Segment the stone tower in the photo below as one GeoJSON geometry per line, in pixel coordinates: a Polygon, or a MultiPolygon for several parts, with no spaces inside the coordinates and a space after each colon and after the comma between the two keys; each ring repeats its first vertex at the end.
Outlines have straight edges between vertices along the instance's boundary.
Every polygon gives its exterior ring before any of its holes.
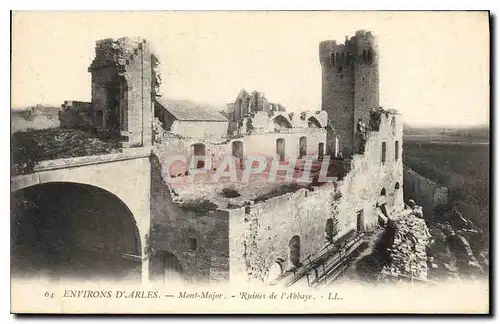
{"type": "Polygon", "coordinates": [[[139,38],[132,39],[125,37],[116,40],[112,39],[104,39],[96,42],[95,57],[89,68],[92,75],[92,93],[93,127],[102,130],[107,130],[116,136],[121,138],[125,146],[149,146],[152,142],[152,129],[153,105],[159,85],[159,76],[156,70],[158,63],[157,59],[151,52],[146,40],[139,38]]]}
{"type": "Polygon", "coordinates": [[[333,40],[322,41],[319,46],[320,61],[322,66],[322,110],[327,110],[330,128],[328,126],[327,154],[336,154],[336,147],[346,156],[354,153],[354,136],[358,118],[362,118],[366,125],[368,125],[370,113],[370,108],[379,108],[379,87],[378,54],[374,36],[368,31],[357,31],[355,35],[349,39],[347,37],[342,45],[333,40]]]}

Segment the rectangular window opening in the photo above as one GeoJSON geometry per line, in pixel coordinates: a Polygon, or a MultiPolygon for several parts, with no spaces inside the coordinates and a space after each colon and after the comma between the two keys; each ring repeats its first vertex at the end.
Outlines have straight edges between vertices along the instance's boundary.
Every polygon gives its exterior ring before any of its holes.
{"type": "Polygon", "coordinates": [[[386,162],[386,146],[387,148],[386,142],[382,142],[381,162],[384,163],[386,162]]]}

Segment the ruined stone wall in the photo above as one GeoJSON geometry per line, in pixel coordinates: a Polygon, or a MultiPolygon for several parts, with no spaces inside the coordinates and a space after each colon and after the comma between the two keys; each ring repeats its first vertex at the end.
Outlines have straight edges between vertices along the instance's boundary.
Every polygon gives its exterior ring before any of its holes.
{"type": "Polygon", "coordinates": [[[389,255],[390,259],[388,264],[383,267],[380,280],[402,277],[407,281],[413,279],[427,280],[428,273],[427,258],[427,249],[431,242],[431,236],[425,220],[413,215],[410,210],[405,210],[394,224],[394,239],[391,247],[389,250],[389,255]]]}
{"type": "Polygon", "coordinates": [[[90,102],[70,101],[65,101],[59,113],[60,126],[64,128],[89,129],[93,124],[93,116],[92,105],[90,102]]]}
{"type": "Polygon", "coordinates": [[[172,132],[181,136],[195,138],[199,139],[216,140],[220,140],[227,136],[227,132],[228,126],[228,122],[201,121],[181,121],[177,120],[172,123],[171,130],[172,132]]]}
{"type": "MultiPolygon", "coordinates": [[[[231,210],[230,221],[230,259],[231,279],[247,279],[254,278],[258,280],[264,280],[270,267],[280,258],[285,260],[285,269],[293,268],[289,253],[289,244],[292,237],[296,235],[300,236],[300,254],[302,260],[318,251],[325,244],[324,237],[326,221],[329,217],[329,212],[334,190],[332,184],[332,188],[321,188],[314,192],[303,189],[296,192],[272,198],[266,201],[242,208],[231,210]]],[[[344,228],[347,219],[340,219],[341,227],[344,228]]]]}
{"type": "Polygon", "coordinates": [[[109,39],[100,40],[96,44],[96,55],[89,69],[92,74],[92,103],[94,111],[94,126],[106,129],[110,127],[107,123],[107,117],[114,107],[109,107],[110,96],[115,96],[106,88],[112,83],[119,89],[120,132],[128,137],[128,142],[132,145],[150,145],[152,140],[152,131],[151,126],[153,114],[152,97],[156,88],[153,77],[156,61],[152,62],[154,58],[145,40],[137,39],[122,38],[117,40],[109,39]]]}
{"type": "Polygon", "coordinates": [[[404,197],[406,201],[412,199],[422,206],[425,217],[433,218],[435,208],[444,205],[448,204],[448,188],[447,188],[424,177],[409,168],[405,167],[404,170],[404,197]]]}
{"type": "Polygon", "coordinates": [[[202,201],[195,201],[183,208],[180,203],[175,202],[175,193],[171,193],[161,174],[161,167],[157,157],[153,155],[152,160],[151,195],[151,229],[149,239],[149,252],[150,258],[160,251],[167,251],[175,255],[180,263],[188,281],[195,283],[204,282],[224,281],[229,279],[229,247],[228,232],[229,224],[228,213],[224,211],[217,211],[213,208],[206,208],[202,201]],[[194,250],[191,245],[193,239],[197,241],[194,250]]]}
{"type": "Polygon", "coordinates": [[[257,155],[262,156],[277,157],[276,148],[276,142],[279,138],[283,138],[285,141],[285,151],[286,161],[298,158],[299,154],[299,141],[300,137],[305,136],[307,139],[307,155],[318,157],[318,147],[319,143],[326,143],[326,132],[322,130],[315,132],[290,132],[284,131],[280,133],[275,132],[269,133],[259,133],[246,136],[241,139],[244,144],[244,155],[257,155]]]}
{"type": "MultiPolygon", "coordinates": [[[[206,156],[211,158],[212,164],[212,168],[217,168],[225,156],[230,156],[233,154],[232,149],[233,142],[241,141],[243,144],[243,156],[260,156],[276,158],[276,143],[277,139],[281,138],[285,139],[285,155],[287,161],[295,159],[299,156],[299,147],[300,137],[305,136],[307,139],[307,155],[317,157],[319,143],[326,143],[326,131],[319,129],[313,129],[307,132],[299,132],[300,128],[295,132],[285,132],[280,133],[274,132],[257,133],[227,140],[222,141],[218,141],[207,139],[201,139],[178,136],[163,130],[157,122],[156,128],[159,132],[157,136],[162,152],[162,156],[171,156],[178,155],[185,156],[188,162],[192,159],[194,152],[192,145],[197,144],[201,144],[205,145],[205,152],[206,156]]],[[[174,174],[182,174],[188,169],[184,167],[177,170],[174,174]]]]}
{"type": "Polygon", "coordinates": [[[356,155],[351,162],[351,171],[335,185],[329,184],[316,188],[313,192],[306,189],[276,197],[241,208],[230,211],[230,259],[231,277],[252,278],[264,280],[270,267],[280,258],[286,261],[286,269],[292,268],[289,256],[289,245],[291,237],[298,234],[301,244],[301,260],[318,251],[325,243],[325,226],[328,218],[335,217],[338,222],[338,238],[352,229],[372,230],[378,223],[377,208],[382,189],[385,188],[387,209],[390,217],[395,218],[404,207],[402,191],[403,173],[401,156],[396,160],[394,154],[394,147],[389,143],[402,136],[402,122],[397,127],[394,135],[390,124],[393,114],[382,118],[379,132],[371,132],[366,146],[365,155],[356,155]],[[381,141],[386,141],[388,145],[387,159],[385,163],[381,162],[381,141]],[[357,216],[361,210],[362,217],[357,216]]]}

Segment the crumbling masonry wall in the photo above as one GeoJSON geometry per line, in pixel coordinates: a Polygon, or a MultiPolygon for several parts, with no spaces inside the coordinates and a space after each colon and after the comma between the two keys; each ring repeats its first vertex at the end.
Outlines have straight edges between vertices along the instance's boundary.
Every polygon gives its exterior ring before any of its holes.
{"type": "MultiPolygon", "coordinates": [[[[190,206],[182,206],[176,199],[175,195],[165,183],[161,173],[161,166],[157,156],[153,155],[151,159],[151,228],[149,240],[149,255],[152,263],[156,254],[161,251],[172,253],[179,261],[188,282],[195,283],[225,281],[229,280],[229,242],[228,238],[229,218],[229,212],[212,209],[202,201],[195,202],[190,206]]],[[[155,271],[156,265],[150,264],[150,270],[155,271]]]]}
{"type": "Polygon", "coordinates": [[[146,41],[142,39],[121,38],[117,40],[107,39],[97,41],[95,51],[95,57],[89,69],[92,75],[92,90],[93,126],[102,129],[111,129],[119,132],[121,136],[127,137],[129,145],[150,145],[152,134],[152,120],[153,114],[152,97],[155,96],[157,84],[156,71],[157,60],[152,54],[146,41]]]}
{"type": "Polygon", "coordinates": [[[447,188],[424,177],[409,168],[405,167],[404,170],[404,196],[406,200],[412,199],[422,206],[423,212],[426,217],[431,218],[434,214],[435,208],[448,204],[448,188],[447,188]]]}
{"type": "Polygon", "coordinates": [[[59,112],[60,128],[81,129],[89,129],[92,127],[93,119],[93,114],[92,103],[88,102],[74,101],[65,101],[62,105],[61,109],[59,112]]]}
{"type": "Polygon", "coordinates": [[[404,206],[401,186],[403,175],[401,157],[395,158],[394,148],[389,147],[386,162],[381,164],[381,142],[392,140],[402,135],[402,126],[396,127],[395,133],[392,132],[391,121],[393,115],[382,116],[379,132],[370,132],[364,155],[356,155],[351,162],[351,170],[343,180],[316,188],[312,192],[304,189],[260,202],[238,209],[231,210],[229,230],[230,263],[231,279],[235,278],[265,280],[268,270],[279,258],[285,260],[285,269],[293,268],[289,255],[289,242],[294,235],[300,236],[300,256],[303,261],[310,255],[320,250],[325,245],[325,227],[328,218],[335,217],[338,222],[338,238],[352,229],[371,230],[378,224],[377,208],[382,189],[386,192],[386,203],[389,217],[396,218],[404,206]],[[362,211],[362,217],[359,224],[357,213],[362,211]]]}
{"type": "MultiPolygon", "coordinates": [[[[243,157],[254,156],[277,158],[276,145],[276,141],[280,138],[285,140],[285,152],[286,161],[293,160],[299,157],[300,145],[300,137],[305,136],[307,144],[306,155],[316,157],[318,157],[319,143],[326,143],[326,130],[319,128],[314,128],[279,132],[271,132],[257,133],[229,139],[216,141],[214,140],[183,137],[164,130],[158,120],[155,120],[154,126],[155,132],[155,140],[157,148],[162,151],[161,156],[184,156],[190,162],[194,154],[193,147],[194,144],[203,144],[205,147],[205,153],[206,157],[211,159],[212,169],[217,169],[224,157],[233,155],[232,148],[233,142],[242,142],[243,146],[243,157]]],[[[177,162],[172,173],[177,176],[183,174],[188,170],[186,166],[182,167],[177,162]]]]}
{"type": "Polygon", "coordinates": [[[431,242],[431,235],[424,219],[418,217],[412,214],[410,210],[405,210],[397,221],[393,225],[395,230],[393,243],[389,251],[390,262],[382,270],[381,275],[381,279],[392,279],[402,277],[406,280],[418,279],[423,280],[427,280],[428,273],[427,256],[427,249],[431,242]]]}

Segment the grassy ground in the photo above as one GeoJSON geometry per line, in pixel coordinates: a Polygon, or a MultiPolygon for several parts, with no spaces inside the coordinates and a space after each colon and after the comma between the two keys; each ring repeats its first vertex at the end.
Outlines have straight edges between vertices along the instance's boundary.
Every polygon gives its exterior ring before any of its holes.
{"type": "Polygon", "coordinates": [[[47,129],[33,130],[13,133],[11,137],[11,153],[12,171],[13,175],[30,173],[39,161],[91,155],[107,154],[121,151],[120,143],[107,135],[102,135],[92,134],[81,131],[55,128],[47,129]]]}

